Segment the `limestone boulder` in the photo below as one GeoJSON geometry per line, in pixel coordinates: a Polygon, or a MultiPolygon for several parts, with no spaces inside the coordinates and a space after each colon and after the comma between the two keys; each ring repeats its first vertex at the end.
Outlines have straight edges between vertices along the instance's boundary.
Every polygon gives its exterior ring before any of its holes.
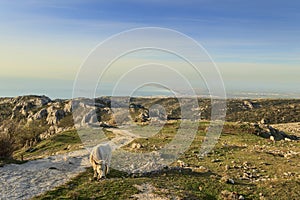
{"type": "Polygon", "coordinates": [[[35,114],[33,116],[33,120],[38,120],[42,119],[47,118],[48,114],[48,113],[47,109],[43,108],[45,109],[42,109],[35,114]]]}
{"type": "Polygon", "coordinates": [[[65,113],[64,110],[58,109],[59,110],[55,110],[52,108],[48,109],[50,108],[47,109],[48,115],[46,119],[47,123],[50,125],[54,125],[58,124],[59,121],[65,117],[65,113]]]}

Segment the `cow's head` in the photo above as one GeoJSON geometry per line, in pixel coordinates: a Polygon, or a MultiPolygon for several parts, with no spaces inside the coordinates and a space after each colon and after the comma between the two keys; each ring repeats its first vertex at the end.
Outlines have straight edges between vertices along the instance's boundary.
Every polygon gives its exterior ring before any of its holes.
{"type": "Polygon", "coordinates": [[[98,162],[97,165],[96,169],[98,174],[98,178],[101,179],[106,177],[107,167],[108,167],[105,161],[102,160],[98,162]]]}

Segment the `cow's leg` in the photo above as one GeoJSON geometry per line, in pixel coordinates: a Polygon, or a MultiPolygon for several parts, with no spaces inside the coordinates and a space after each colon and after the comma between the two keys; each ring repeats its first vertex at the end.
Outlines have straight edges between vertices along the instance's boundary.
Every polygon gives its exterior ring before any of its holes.
{"type": "Polygon", "coordinates": [[[93,176],[94,180],[96,180],[98,176],[97,169],[97,167],[95,163],[94,162],[93,167],[94,175],[93,176]]]}
{"type": "Polygon", "coordinates": [[[103,177],[103,175],[102,164],[98,165],[97,166],[97,174],[98,172],[97,180],[101,180],[103,177]]]}
{"type": "Polygon", "coordinates": [[[94,159],[91,153],[90,158],[90,164],[91,162],[93,169],[94,173],[93,177],[95,181],[96,180],[98,176],[97,171],[97,165],[94,161],[94,159]]]}
{"type": "Polygon", "coordinates": [[[94,173],[93,178],[95,180],[97,180],[98,174],[97,175],[97,170],[94,169],[94,173]]]}
{"type": "Polygon", "coordinates": [[[110,165],[106,164],[106,169],[105,174],[106,176],[109,172],[109,166],[110,165]]]}

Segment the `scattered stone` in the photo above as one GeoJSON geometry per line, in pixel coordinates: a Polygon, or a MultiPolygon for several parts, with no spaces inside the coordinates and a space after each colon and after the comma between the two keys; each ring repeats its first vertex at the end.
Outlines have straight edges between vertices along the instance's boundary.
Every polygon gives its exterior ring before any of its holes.
{"type": "Polygon", "coordinates": [[[254,108],[253,104],[249,101],[245,100],[243,103],[244,106],[249,109],[253,109],[254,108]]]}
{"type": "Polygon", "coordinates": [[[259,196],[260,200],[265,200],[265,198],[263,194],[264,193],[259,193],[259,196]]]}
{"type": "Polygon", "coordinates": [[[285,140],[285,138],[287,138],[291,140],[299,140],[300,138],[294,135],[289,135],[284,132],[272,127],[272,126],[261,123],[257,124],[253,124],[255,132],[255,134],[261,137],[272,140],[272,141],[276,141],[285,140]]]}
{"type": "Polygon", "coordinates": [[[134,149],[141,149],[143,147],[142,144],[138,143],[132,143],[131,148],[134,149]]]}
{"type": "Polygon", "coordinates": [[[199,173],[203,173],[211,171],[210,170],[203,166],[198,166],[200,167],[195,167],[191,168],[193,172],[199,173]]]}
{"type": "Polygon", "coordinates": [[[239,198],[239,200],[244,200],[245,199],[244,196],[240,195],[239,198]]]}
{"type": "Polygon", "coordinates": [[[198,190],[199,188],[199,191],[201,191],[203,190],[202,186],[199,186],[198,190]]]}
{"type": "Polygon", "coordinates": [[[192,150],[192,153],[197,154],[199,154],[199,151],[198,150],[194,150],[193,152],[192,150]]]}
{"type": "Polygon", "coordinates": [[[239,196],[237,192],[231,192],[227,190],[223,190],[222,192],[221,190],[221,199],[226,200],[239,200],[240,194],[239,196]]]}
{"type": "Polygon", "coordinates": [[[233,179],[232,179],[227,176],[223,176],[220,180],[220,182],[226,183],[229,184],[234,184],[235,183],[233,179]]]}
{"type": "Polygon", "coordinates": [[[187,164],[180,160],[177,160],[177,162],[179,166],[179,167],[184,168],[182,167],[187,167],[187,164]]]}
{"type": "Polygon", "coordinates": [[[225,165],[224,169],[225,167],[225,171],[227,171],[231,168],[230,167],[229,165],[225,165]]]}
{"type": "Polygon", "coordinates": [[[218,177],[217,176],[212,174],[212,175],[209,176],[210,178],[216,180],[218,177]]]}
{"type": "Polygon", "coordinates": [[[243,180],[249,180],[250,179],[248,174],[247,173],[243,173],[243,176],[240,178],[243,180]]]}
{"type": "Polygon", "coordinates": [[[235,183],[233,179],[229,179],[228,178],[227,183],[232,184],[234,184],[235,183]]]}
{"type": "Polygon", "coordinates": [[[266,119],[262,118],[260,122],[262,124],[267,124],[268,123],[266,119]]]}
{"type": "Polygon", "coordinates": [[[249,164],[246,160],[244,163],[243,161],[243,165],[246,166],[249,164]]]}

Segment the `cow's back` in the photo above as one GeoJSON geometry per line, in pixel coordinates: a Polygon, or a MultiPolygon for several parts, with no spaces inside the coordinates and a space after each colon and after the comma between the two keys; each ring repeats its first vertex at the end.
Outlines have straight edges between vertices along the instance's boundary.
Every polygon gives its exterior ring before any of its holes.
{"type": "Polygon", "coordinates": [[[110,145],[108,144],[101,144],[97,145],[97,146],[93,148],[92,153],[93,157],[95,161],[96,162],[98,163],[100,161],[104,161],[109,162],[110,160],[111,154],[111,150],[112,152],[110,145]]]}

